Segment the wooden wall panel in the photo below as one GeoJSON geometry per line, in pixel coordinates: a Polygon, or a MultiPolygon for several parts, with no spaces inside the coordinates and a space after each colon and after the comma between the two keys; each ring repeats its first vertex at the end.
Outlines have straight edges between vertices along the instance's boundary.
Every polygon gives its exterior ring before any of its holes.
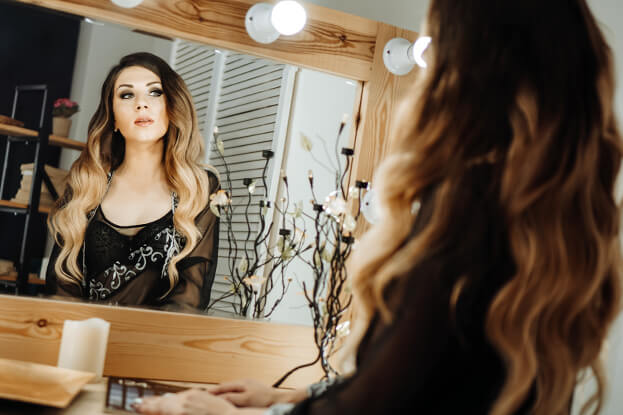
{"type": "Polygon", "coordinates": [[[277,60],[358,80],[368,80],[371,72],[377,28],[377,22],[312,4],[304,4],[309,18],[304,30],[295,36],[281,37],[272,44],[262,45],[252,40],[246,32],[244,23],[247,10],[258,1],[254,0],[146,0],[136,8],[126,9],[117,6],[108,0],[16,0],[21,2],[62,11],[96,19],[118,23],[162,36],[180,38],[277,60]]]}
{"type": "MultiPolygon", "coordinates": [[[[406,76],[395,76],[386,69],[383,62],[383,48],[390,39],[400,37],[413,41],[418,37],[418,33],[385,24],[379,23],[376,44],[376,48],[371,77],[364,85],[364,94],[362,112],[362,119],[357,134],[355,145],[355,157],[353,169],[353,179],[372,181],[375,170],[388,153],[391,146],[392,139],[399,133],[399,126],[397,118],[397,111],[404,98],[413,90],[412,86],[418,74],[417,66],[406,76]]],[[[358,230],[358,234],[364,232],[368,226],[364,219],[363,224],[358,230]]]]}
{"type": "MultiPolygon", "coordinates": [[[[243,378],[253,378],[271,384],[293,367],[312,361],[316,354],[311,327],[285,325],[272,323],[227,319],[157,311],[0,295],[0,357],[56,365],[64,320],[81,320],[97,316],[111,323],[104,375],[214,383],[243,378]]],[[[321,379],[321,369],[317,366],[301,370],[290,377],[283,387],[303,386],[321,379]]]]}

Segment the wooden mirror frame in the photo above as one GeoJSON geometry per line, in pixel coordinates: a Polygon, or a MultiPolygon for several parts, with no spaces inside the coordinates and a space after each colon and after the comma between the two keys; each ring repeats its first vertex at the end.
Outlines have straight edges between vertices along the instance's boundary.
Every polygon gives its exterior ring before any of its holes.
{"type": "MultiPolygon", "coordinates": [[[[99,317],[112,323],[104,375],[215,383],[249,377],[271,383],[294,366],[313,360],[316,354],[311,327],[216,318],[212,317],[9,296],[0,296],[0,357],[56,365],[63,321],[99,317]]],[[[355,151],[352,177],[369,181],[391,145],[391,138],[395,133],[395,114],[402,93],[413,80],[417,70],[406,76],[396,77],[388,72],[383,63],[383,47],[391,38],[402,37],[413,41],[418,37],[415,32],[315,5],[302,2],[308,14],[308,23],[302,32],[267,45],[258,44],[247,35],[244,24],[246,12],[255,3],[266,0],[145,0],[137,8],[123,9],[106,0],[15,0],[18,2],[120,24],[157,35],[184,39],[279,61],[348,78],[362,82],[362,92],[354,116],[353,144],[355,151]]],[[[322,375],[318,366],[296,372],[283,386],[298,387],[317,381],[322,375]]]]}

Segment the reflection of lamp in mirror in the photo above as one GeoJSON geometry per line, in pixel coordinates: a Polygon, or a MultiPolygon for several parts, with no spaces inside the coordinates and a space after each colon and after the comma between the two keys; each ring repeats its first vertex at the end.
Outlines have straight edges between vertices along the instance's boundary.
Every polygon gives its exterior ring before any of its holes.
{"type": "Polygon", "coordinates": [[[250,37],[259,43],[269,44],[275,41],[281,34],[286,35],[293,35],[301,31],[305,25],[307,18],[305,10],[300,4],[292,0],[285,0],[273,5],[266,3],[260,3],[256,4],[249,9],[246,15],[245,22],[246,29],[250,37]]]}
{"type": "Polygon", "coordinates": [[[144,0],[111,0],[112,2],[118,6],[125,8],[132,8],[138,6],[144,0]]]}
{"type": "Polygon", "coordinates": [[[396,38],[392,39],[385,45],[383,53],[384,64],[390,72],[396,75],[404,75],[410,72],[416,63],[420,68],[426,68],[427,64],[423,58],[422,55],[431,42],[431,38],[427,36],[422,36],[416,40],[413,44],[406,39],[400,38],[396,38]]]}

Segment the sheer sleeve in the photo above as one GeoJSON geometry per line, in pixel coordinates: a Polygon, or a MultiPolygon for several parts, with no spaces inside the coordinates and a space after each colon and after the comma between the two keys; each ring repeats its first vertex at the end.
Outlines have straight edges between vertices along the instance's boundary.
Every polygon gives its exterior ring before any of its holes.
{"type": "MultiPolygon", "coordinates": [[[[201,234],[201,238],[191,253],[177,264],[177,268],[179,275],[179,282],[173,291],[165,301],[163,308],[167,310],[196,312],[205,309],[209,301],[212,285],[215,277],[218,253],[219,218],[214,215],[207,205],[195,220],[197,226],[201,234]]],[[[210,188],[211,193],[217,192],[220,187],[218,180],[213,173],[209,172],[210,188]]]]}
{"type": "Polygon", "coordinates": [[[421,269],[419,278],[411,278],[406,291],[412,293],[403,303],[409,305],[401,309],[395,316],[392,324],[380,327],[376,330],[365,356],[356,374],[342,382],[331,387],[319,397],[307,399],[292,409],[291,414],[380,414],[404,413],[405,408],[414,408],[413,401],[416,396],[428,396],[427,384],[437,374],[437,365],[441,363],[448,346],[450,329],[449,308],[449,290],[439,278],[430,278],[438,272],[432,272],[426,276],[421,269]]]}
{"type": "MultiPolygon", "coordinates": [[[[513,274],[513,262],[508,247],[503,216],[497,210],[498,193],[481,183],[490,183],[481,176],[491,174],[488,166],[473,168],[450,193],[458,200],[468,200],[467,191],[478,197],[453,216],[447,227],[461,230],[461,238],[447,238],[433,249],[410,271],[390,284],[385,294],[394,317],[388,324],[376,314],[359,346],[357,372],[317,397],[311,397],[292,408],[291,414],[325,415],[419,413],[488,413],[500,391],[506,375],[504,361],[489,341],[485,331],[485,324],[489,305],[499,289],[513,274]]],[[[412,236],[420,232],[432,216],[434,209],[434,188],[423,194],[421,207],[412,229],[412,236]]]]}

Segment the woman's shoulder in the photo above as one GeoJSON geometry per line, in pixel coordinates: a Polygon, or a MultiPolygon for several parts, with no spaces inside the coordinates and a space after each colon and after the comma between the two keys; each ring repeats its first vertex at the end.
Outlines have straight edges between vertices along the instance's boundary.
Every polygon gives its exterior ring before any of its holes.
{"type": "Polygon", "coordinates": [[[214,167],[209,165],[203,165],[202,167],[208,176],[209,182],[209,190],[210,194],[214,193],[220,189],[220,174],[218,170],[214,167]]]}
{"type": "MultiPolygon", "coordinates": [[[[220,176],[218,170],[211,166],[202,165],[202,170],[203,168],[208,177],[209,185],[208,194],[211,195],[217,193],[221,189],[220,180],[220,176]]],[[[214,216],[213,212],[210,209],[210,197],[208,197],[205,206],[196,219],[200,221],[208,217],[214,216]]]]}

